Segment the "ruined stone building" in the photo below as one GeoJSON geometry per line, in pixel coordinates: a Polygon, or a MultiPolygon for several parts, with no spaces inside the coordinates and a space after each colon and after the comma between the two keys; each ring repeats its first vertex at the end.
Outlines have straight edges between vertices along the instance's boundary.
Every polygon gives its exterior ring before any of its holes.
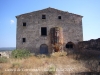
{"type": "Polygon", "coordinates": [[[17,20],[17,31],[16,44],[16,48],[19,49],[26,49],[31,51],[32,52],[36,53],[45,54],[52,53],[54,50],[55,52],[63,50],[67,48],[72,48],[75,46],[73,45],[79,42],[79,41],[83,41],[83,37],[82,24],[82,17],[83,16],[72,13],[70,13],[66,11],[59,10],[54,8],[49,8],[51,7],[44,9],[23,14],[16,16],[17,20]]]}

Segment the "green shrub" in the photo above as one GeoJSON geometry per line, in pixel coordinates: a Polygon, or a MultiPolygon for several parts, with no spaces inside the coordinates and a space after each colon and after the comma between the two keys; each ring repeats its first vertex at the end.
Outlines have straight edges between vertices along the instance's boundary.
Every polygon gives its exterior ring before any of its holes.
{"type": "Polygon", "coordinates": [[[15,58],[26,58],[30,56],[30,52],[28,50],[18,49],[17,50],[13,50],[11,54],[12,57],[15,58]]]}
{"type": "Polygon", "coordinates": [[[8,62],[8,59],[5,57],[0,57],[0,63],[4,63],[8,62]]]}

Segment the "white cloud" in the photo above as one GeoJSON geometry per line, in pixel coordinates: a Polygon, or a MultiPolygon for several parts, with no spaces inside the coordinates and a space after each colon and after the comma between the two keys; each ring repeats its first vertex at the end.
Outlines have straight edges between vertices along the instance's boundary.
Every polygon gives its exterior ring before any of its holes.
{"type": "Polygon", "coordinates": [[[14,22],[14,20],[10,20],[10,23],[13,24],[14,22]]]}

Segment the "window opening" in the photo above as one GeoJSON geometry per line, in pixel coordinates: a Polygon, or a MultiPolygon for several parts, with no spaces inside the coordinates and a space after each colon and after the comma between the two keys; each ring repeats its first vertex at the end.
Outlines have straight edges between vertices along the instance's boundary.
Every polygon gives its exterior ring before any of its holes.
{"type": "Polygon", "coordinates": [[[41,36],[47,36],[47,27],[41,27],[41,36]]]}

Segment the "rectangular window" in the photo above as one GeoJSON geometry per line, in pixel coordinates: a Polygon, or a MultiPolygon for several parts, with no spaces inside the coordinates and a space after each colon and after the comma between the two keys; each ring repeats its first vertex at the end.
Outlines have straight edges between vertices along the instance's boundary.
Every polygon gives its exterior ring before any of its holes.
{"type": "Polygon", "coordinates": [[[47,27],[41,27],[41,36],[47,36],[47,27]]]}
{"type": "Polygon", "coordinates": [[[22,41],[23,43],[26,42],[26,38],[22,38],[22,41]]]}
{"type": "Polygon", "coordinates": [[[42,19],[46,19],[46,15],[42,15],[42,19]]]}
{"type": "Polygon", "coordinates": [[[58,19],[61,19],[61,16],[58,16],[58,19]]]}
{"type": "Polygon", "coordinates": [[[26,26],[26,22],[23,22],[23,26],[26,26]]]}

